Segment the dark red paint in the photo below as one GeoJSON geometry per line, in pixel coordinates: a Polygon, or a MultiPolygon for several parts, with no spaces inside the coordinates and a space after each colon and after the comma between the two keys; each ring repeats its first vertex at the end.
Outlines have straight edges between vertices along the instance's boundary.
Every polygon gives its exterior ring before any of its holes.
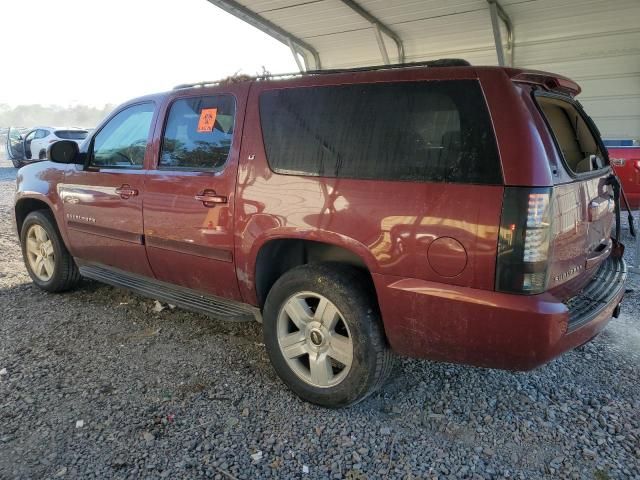
{"type": "MultiPolygon", "coordinates": [[[[95,261],[182,286],[259,306],[256,290],[256,260],[262,247],[276,239],[307,239],[339,246],[358,256],[373,277],[388,339],[393,349],[401,354],[501,368],[530,369],[590,339],[606,325],[621,293],[597,319],[566,335],[568,313],[561,300],[579,291],[603,259],[597,259],[567,282],[552,284],[549,292],[531,297],[494,292],[496,256],[504,187],[437,183],[386,182],[273,174],[266,161],[257,103],[260,93],[270,89],[364,82],[477,79],[484,91],[497,141],[506,186],[555,186],[554,200],[583,194],[596,201],[606,196],[603,177],[575,183],[563,173],[554,178],[550,166],[560,162],[555,146],[531,97],[532,84],[554,83],[552,74],[529,76],[519,69],[457,67],[453,68],[418,68],[308,76],[174,91],[144,98],[157,104],[142,170],[89,170],[77,165],[34,164],[19,171],[17,202],[27,198],[40,200],[51,208],[70,252],[77,258],[95,261]],[[225,93],[236,98],[235,132],[229,159],[220,173],[157,170],[164,119],[173,99],[225,93]],[[207,203],[203,196],[214,196],[217,200],[207,203]]],[[[610,211],[603,212],[596,232],[586,232],[586,211],[574,211],[571,226],[554,237],[551,275],[586,261],[598,233],[607,235],[613,218],[610,211]]],[[[561,78],[556,84],[569,90],[574,85],[561,78]]]]}
{"type": "Polygon", "coordinates": [[[640,146],[635,147],[612,147],[608,148],[610,160],[623,187],[630,205],[632,209],[640,209],[640,146]]]}

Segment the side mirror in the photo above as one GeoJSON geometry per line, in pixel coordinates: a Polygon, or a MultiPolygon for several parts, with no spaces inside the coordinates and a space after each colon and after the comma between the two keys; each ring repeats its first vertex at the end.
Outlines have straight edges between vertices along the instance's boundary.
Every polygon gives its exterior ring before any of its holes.
{"type": "Polygon", "coordinates": [[[79,148],[76,142],[69,140],[61,140],[51,144],[48,149],[47,154],[47,158],[53,162],[66,164],[77,163],[79,155],[79,148]]]}

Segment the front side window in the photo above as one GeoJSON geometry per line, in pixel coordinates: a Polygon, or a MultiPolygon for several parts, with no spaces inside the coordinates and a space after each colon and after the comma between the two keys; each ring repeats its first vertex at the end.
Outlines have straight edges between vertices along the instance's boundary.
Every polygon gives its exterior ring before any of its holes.
{"type": "Polygon", "coordinates": [[[198,170],[218,170],[224,166],[231,148],[235,117],[235,100],[233,96],[227,95],[216,95],[178,99],[171,105],[164,132],[159,163],[159,169],[198,170]]]}
{"type": "Polygon", "coordinates": [[[116,114],[97,134],[94,140],[91,166],[110,168],[142,168],[152,119],[154,111],[154,103],[145,103],[129,107],[116,114]]]}
{"type": "Polygon", "coordinates": [[[600,169],[606,166],[603,155],[596,139],[581,113],[572,103],[558,98],[539,95],[536,99],[551,130],[567,166],[571,172],[578,174],[600,169]]]}
{"type": "Polygon", "coordinates": [[[272,169],[277,173],[345,178],[497,184],[502,183],[501,167],[489,114],[479,83],[472,80],[363,84],[297,88],[264,91],[260,97],[260,117],[267,158],[272,169]]]}

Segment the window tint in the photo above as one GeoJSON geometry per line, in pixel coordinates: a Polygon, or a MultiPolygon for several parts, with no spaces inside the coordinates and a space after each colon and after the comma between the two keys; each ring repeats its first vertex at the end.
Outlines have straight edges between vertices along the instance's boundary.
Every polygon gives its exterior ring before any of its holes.
{"type": "Polygon", "coordinates": [[[573,173],[583,173],[606,167],[604,157],[593,134],[589,128],[583,116],[573,104],[557,98],[538,96],[537,100],[549,126],[552,131],[567,166],[573,173]]]}
{"type": "Polygon", "coordinates": [[[430,181],[501,184],[501,169],[491,123],[479,84],[472,80],[457,81],[408,82],[387,84],[365,84],[273,90],[262,93],[260,99],[260,117],[268,161],[274,172],[317,176],[410,181],[430,181]]]}
{"type": "Polygon", "coordinates": [[[221,168],[226,162],[231,146],[234,126],[235,108],[235,99],[229,95],[212,96],[188,98],[176,100],[171,106],[166,123],[159,164],[159,168],[170,169],[199,170],[205,169],[214,170],[221,168]]]}
{"type": "Polygon", "coordinates": [[[101,130],[95,137],[91,165],[101,167],[134,168],[142,168],[154,107],[153,103],[146,103],[129,107],[116,114],[101,130]]]}

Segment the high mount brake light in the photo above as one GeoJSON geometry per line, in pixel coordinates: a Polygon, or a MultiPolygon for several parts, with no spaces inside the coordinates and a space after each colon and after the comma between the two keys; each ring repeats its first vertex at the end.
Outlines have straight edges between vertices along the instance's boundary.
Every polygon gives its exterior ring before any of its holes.
{"type": "Polygon", "coordinates": [[[496,290],[510,293],[533,294],[541,293],[546,289],[548,260],[551,232],[551,188],[535,188],[505,187],[496,270],[496,290]]]}
{"type": "Polygon", "coordinates": [[[581,87],[573,81],[567,78],[560,76],[555,76],[541,72],[523,72],[513,76],[513,81],[523,83],[533,84],[542,86],[546,89],[552,91],[557,91],[575,96],[581,93],[581,87]]]}

